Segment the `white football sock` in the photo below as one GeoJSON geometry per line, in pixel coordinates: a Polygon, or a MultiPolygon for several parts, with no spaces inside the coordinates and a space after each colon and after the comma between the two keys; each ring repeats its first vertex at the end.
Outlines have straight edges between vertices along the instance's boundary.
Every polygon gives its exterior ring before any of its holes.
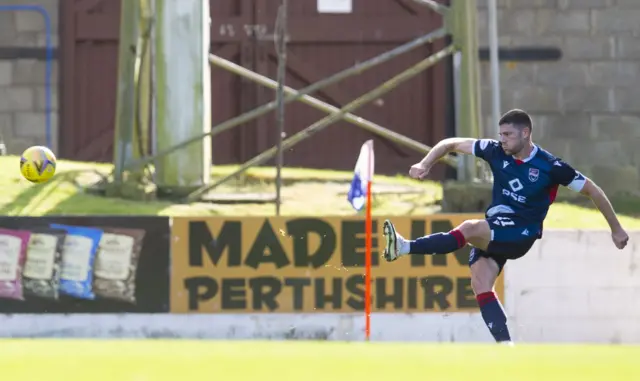
{"type": "Polygon", "coordinates": [[[410,242],[407,240],[400,238],[398,243],[400,244],[399,247],[399,253],[400,255],[404,255],[409,254],[410,250],[410,242]]]}

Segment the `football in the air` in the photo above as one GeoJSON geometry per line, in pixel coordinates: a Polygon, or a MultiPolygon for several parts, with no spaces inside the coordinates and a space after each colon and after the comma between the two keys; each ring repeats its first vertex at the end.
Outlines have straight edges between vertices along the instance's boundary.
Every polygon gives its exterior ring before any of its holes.
{"type": "Polygon", "coordinates": [[[48,148],[43,146],[33,146],[26,149],[23,153],[20,160],[20,169],[24,178],[33,183],[43,183],[51,179],[54,175],[56,171],[56,158],[52,151],[48,148]]]}

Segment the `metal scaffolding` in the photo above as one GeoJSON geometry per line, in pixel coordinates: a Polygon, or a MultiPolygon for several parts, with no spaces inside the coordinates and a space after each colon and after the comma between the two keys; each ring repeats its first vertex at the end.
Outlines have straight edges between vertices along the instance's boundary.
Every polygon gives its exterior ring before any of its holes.
{"type": "MultiPolygon", "coordinates": [[[[457,110],[457,136],[480,137],[480,104],[475,0],[456,0],[448,7],[431,0],[413,0],[440,14],[445,19],[443,27],[373,58],[355,65],[299,90],[284,86],[284,73],[286,62],[286,42],[288,37],[286,25],[286,15],[287,0],[282,0],[275,40],[279,59],[278,80],[276,81],[215,55],[210,55],[210,63],[255,82],[276,90],[277,95],[275,100],[214,126],[210,131],[177,144],[150,157],[142,158],[127,166],[126,170],[134,170],[199,141],[208,136],[213,136],[277,109],[278,144],[242,164],[238,170],[210,184],[205,185],[189,194],[185,201],[193,201],[255,165],[261,164],[274,157],[278,158],[278,178],[282,164],[282,152],[338,121],[343,120],[404,146],[424,154],[428,153],[431,147],[353,114],[355,110],[376,99],[450,55],[458,52],[461,57],[461,64],[457,76],[461,85],[457,110]],[[344,79],[364,72],[393,58],[447,35],[452,35],[452,43],[339,109],[309,95],[344,79]],[[299,101],[330,114],[322,119],[284,140],[284,105],[294,101],[299,101]]],[[[470,181],[477,178],[477,168],[471,158],[459,160],[454,156],[450,155],[441,160],[446,164],[458,169],[459,180],[470,181]]],[[[279,198],[277,198],[277,210],[279,213],[279,198]]],[[[278,194],[280,185],[278,180],[278,194]]]]}

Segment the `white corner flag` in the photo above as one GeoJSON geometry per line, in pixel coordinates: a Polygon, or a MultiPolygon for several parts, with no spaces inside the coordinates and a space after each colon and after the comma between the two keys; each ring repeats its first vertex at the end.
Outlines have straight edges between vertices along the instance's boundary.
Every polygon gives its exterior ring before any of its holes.
{"type": "Polygon", "coordinates": [[[356,164],[353,178],[347,197],[349,201],[355,210],[360,211],[364,207],[367,200],[367,194],[370,188],[370,183],[373,179],[374,169],[374,161],[373,140],[367,140],[362,146],[356,164]]]}

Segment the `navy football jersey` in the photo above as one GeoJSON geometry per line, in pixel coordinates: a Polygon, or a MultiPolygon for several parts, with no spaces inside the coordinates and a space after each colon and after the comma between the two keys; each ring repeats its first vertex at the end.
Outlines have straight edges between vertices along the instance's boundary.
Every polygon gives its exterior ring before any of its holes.
{"type": "Polygon", "coordinates": [[[505,153],[501,145],[497,140],[487,139],[478,139],[473,146],[473,154],[489,163],[494,179],[492,203],[487,211],[487,217],[497,214],[514,214],[530,223],[538,223],[542,225],[550,206],[554,201],[559,185],[565,186],[577,192],[581,191],[586,181],[584,176],[562,160],[535,145],[533,150],[528,158],[522,161],[505,153]]]}

